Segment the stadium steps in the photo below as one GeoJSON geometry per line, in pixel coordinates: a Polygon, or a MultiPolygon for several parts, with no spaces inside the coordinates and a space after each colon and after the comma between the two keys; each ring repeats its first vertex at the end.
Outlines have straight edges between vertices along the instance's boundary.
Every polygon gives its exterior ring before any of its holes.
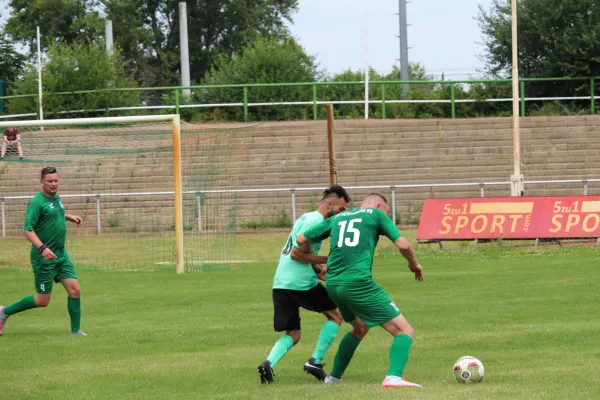
{"type": "MultiPolygon", "coordinates": [[[[399,120],[335,121],[338,179],[341,184],[356,186],[371,185],[484,182],[488,181],[508,181],[512,171],[512,121],[509,117],[467,120],[399,120]]],[[[325,187],[329,180],[326,122],[322,121],[255,124],[248,129],[232,129],[223,134],[233,151],[209,154],[210,162],[221,163],[223,168],[231,173],[231,184],[239,188],[306,187],[325,187]]],[[[529,117],[521,119],[522,169],[527,180],[542,180],[600,178],[600,116],[576,117],[529,117]]],[[[100,165],[84,160],[65,173],[60,193],[172,191],[173,176],[170,168],[162,169],[156,166],[171,155],[167,152],[162,152],[102,157],[100,165]],[[85,168],[97,168],[97,174],[103,178],[96,181],[83,177],[85,168]]],[[[101,198],[102,232],[117,232],[125,227],[109,226],[109,219],[122,215],[121,225],[134,214],[139,225],[161,223],[166,231],[171,230],[173,200],[160,197],[119,196],[101,198]]],[[[238,222],[270,218],[284,209],[291,216],[291,192],[278,193],[243,193],[236,196],[238,222]]],[[[184,190],[215,189],[194,155],[194,130],[208,132],[227,127],[212,125],[197,126],[184,124],[184,138],[182,148],[184,190]]],[[[479,186],[468,187],[398,188],[396,192],[398,211],[402,217],[417,215],[423,197],[479,197],[479,186]]],[[[0,168],[0,196],[5,193],[33,194],[39,190],[37,179],[41,165],[29,163],[8,163],[0,168]]],[[[64,199],[68,212],[87,215],[86,228],[95,233],[95,197],[84,200],[64,199]]],[[[526,185],[526,195],[583,194],[582,184],[566,184],[561,187],[548,185],[526,185]]],[[[26,203],[6,205],[10,232],[19,232],[26,203]]],[[[70,142],[75,149],[84,149],[94,140],[94,144],[109,147],[111,143],[97,136],[74,132],[70,142]]],[[[297,213],[305,212],[319,200],[320,190],[309,192],[296,192],[297,213]]],[[[189,222],[195,220],[195,196],[184,196],[184,218],[189,222]]],[[[496,187],[485,187],[485,196],[504,196],[509,194],[509,185],[496,187]]],[[[357,201],[367,190],[351,190],[351,194],[357,201]]],[[[45,148],[30,149],[34,154],[51,149],[62,151],[49,145],[45,148]]],[[[590,184],[590,193],[600,193],[600,184],[590,184]]],[[[382,193],[390,197],[391,189],[381,189],[382,193]]]]}

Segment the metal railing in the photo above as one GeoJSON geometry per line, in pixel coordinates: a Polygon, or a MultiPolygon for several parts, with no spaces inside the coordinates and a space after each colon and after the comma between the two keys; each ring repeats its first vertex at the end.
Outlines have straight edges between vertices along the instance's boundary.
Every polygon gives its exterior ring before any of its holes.
{"type": "MultiPolygon", "coordinates": [[[[396,189],[424,188],[459,187],[479,187],[481,198],[485,197],[485,187],[506,185],[509,190],[512,182],[482,182],[480,183],[448,183],[381,185],[361,186],[344,186],[348,190],[374,190],[387,189],[391,190],[391,209],[392,219],[396,224],[396,189]]],[[[195,191],[184,191],[183,195],[196,195],[197,219],[197,231],[202,233],[201,196],[205,195],[221,193],[266,193],[289,192],[291,196],[292,221],[296,220],[297,216],[296,203],[296,193],[304,191],[322,191],[325,187],[302,187],[298,188],[273,188],[251,189],[215,190],[195,191]]],[[[105,197],[159,196],[174,195],[174,191],[166,191],[162,192],[138,192],[79,194],[61,194],[61,198],[96,198],[96,214],[97,235],[101,235],[101,198],[105,197]]],[[[600,182],[600,179],[577,179],[575,180],[548,180],[524,181],[525,185],[578,183],[583,185],[583,194],[588,195],[588,183],[600,182]]],[[[5,202],[12,200],[28,200],[34,196],[6,196],[0,197],[2,238],[6,237],[5,202]]]]}
{"type": "MultiPolygon", "coordinates": [[[[281,83],[182,86],[143,88],[118,88],[48,93],[43,95],[64,96],[98,93],[133,92],[146,92],[150,91],[173,94],[175,104],[154,105],[122,106],[81,110],[72,110],[46,113],[64,115],[93,112],[104,113],[118,111],[141,110],[174,110],[178,115],[181,109],[225,107],[243,107],[244,121],[248,121],[250,107],[275,106],[312,106],[313,119],[318,120],[318,106],[326,104],[367,104],[381,105],[381,119],[387,119],[387,105],[391,104],[426,103],[441,103],[450,104],[450,109],[451,118],[456,118],[456,105],[461,103],[496,102],[510,102],[513,98],[489,98],[485,99],[477,98],[456,98],[456,85],[511,83],[513,79],[480,79],[449,81],[441,80],[395,81],[370,80],[365,97],[364,88],[362,95],[365,99],[357,100],[326,100],[318,97],[318,88],[329,86],[353,86],[358,85],[365,86],[365,81],[321,82],[281,83]],[[309,87],[313,90],[311,98],[294,101],[262,102],[248,102],[249,90],[253,88],[272,88],[274,87],[309,87]],[[438,85],[450,87],[450,96],[446,99],[391,99],[386,93],[386,88],[402,84],[417,85],[438,85]],[[238,102],[202,104],[182,104],[181,98],[183,89],[213,90],[232,89],[243,89],[238,102]],[[370,92],[373,87],[380,92],[378,98],[370,98],[370,92]]],[[[526,102],[539,101],[589,100],[590,104],[589,113],[595,114],[595,103],[600,97],[595,95],[595,83],[600,77],[563,77],[559,78],[519,78],[521,116],[526,116],[526,102]],[[526,97],[526,83],[543,82],[563,82],[566,81],[589,82],[589,96],[526,97]]],[[[29,95],[17,95],[0,97],[0,101],[16,98],[30,98],[37,102],[38,94],[29,95]]],[[[27,116],[37,116],[36,112],[10,115],[0,115],[0,119],[15,118],[27,116]]]]}

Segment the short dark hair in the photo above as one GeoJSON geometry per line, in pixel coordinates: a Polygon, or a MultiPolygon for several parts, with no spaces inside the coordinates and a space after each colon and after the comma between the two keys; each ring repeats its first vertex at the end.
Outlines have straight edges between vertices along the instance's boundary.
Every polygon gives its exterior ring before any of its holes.
{"type": "Polygon", "coordinates": [[[342,198],[348,203],[350,202],[350,197],[347,192],[342,186],[338,185],[332,185],[323,191],[323,196],[322,200],[328,199],[333,197],[342,198]]]}
{"type": "Polygon", "coordinates": [[[41,179],[43,180],[45,176],[49,174],[53,174],[58,173],[56,168],[54,167],[49,166],[42,169],[41,174],[41,179]]]}
{"type": "Polygon", "coordinates": [[[383,195],[379,193],[371,192],[373,193],[369,193],[365,198],[367,198],[373,196],[377,196],[381,198],[385,203],[389,205],[387,198],[383,195]]]}

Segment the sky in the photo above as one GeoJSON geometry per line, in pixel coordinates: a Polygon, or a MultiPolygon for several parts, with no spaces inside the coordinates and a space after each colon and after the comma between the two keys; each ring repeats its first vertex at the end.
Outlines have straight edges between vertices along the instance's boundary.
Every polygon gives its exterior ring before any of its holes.
{"type": "MultiPolygon", "coordinates": [[[[299,11],[294,15],[293,22],[289,27],[292,33],[309,54],[316,56],[321,67],[332,73],[338,73],[350,68],[354,70],[364,69],[367,42],[369,65],[380,73],[389,73],[394,65],[398,65],[399,51],[399,41],[397,37],[399,29],[398,0],[299,0],[299,11]],[[368,15],[368,36],[366,31],[367,11],[368,15]]],[[[469,75],[477,76],[485,64],[477,57],[483,55],[482,36],[476,18],[478,14],[478,4],[488,10],[492,0],[409,0],[407,7],[409,61],[422,63],[428,73],[438,76],[443,73],[447,79],[467,79],[469,75]]]]}

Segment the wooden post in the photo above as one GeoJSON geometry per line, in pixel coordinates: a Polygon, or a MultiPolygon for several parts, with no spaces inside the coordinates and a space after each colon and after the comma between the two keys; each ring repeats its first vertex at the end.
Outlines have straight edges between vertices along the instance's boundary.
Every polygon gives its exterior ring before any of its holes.
{"type": "Polygon", "coordinates": [[[329,103],[326,107],[327,113],[327,126],[328,140],[329,160],[330,184],[332,185],[337,183],[337,174],[335,156],[334,126],[333,125],[334,116],[333,111],[333,105],[329,103]]]}

